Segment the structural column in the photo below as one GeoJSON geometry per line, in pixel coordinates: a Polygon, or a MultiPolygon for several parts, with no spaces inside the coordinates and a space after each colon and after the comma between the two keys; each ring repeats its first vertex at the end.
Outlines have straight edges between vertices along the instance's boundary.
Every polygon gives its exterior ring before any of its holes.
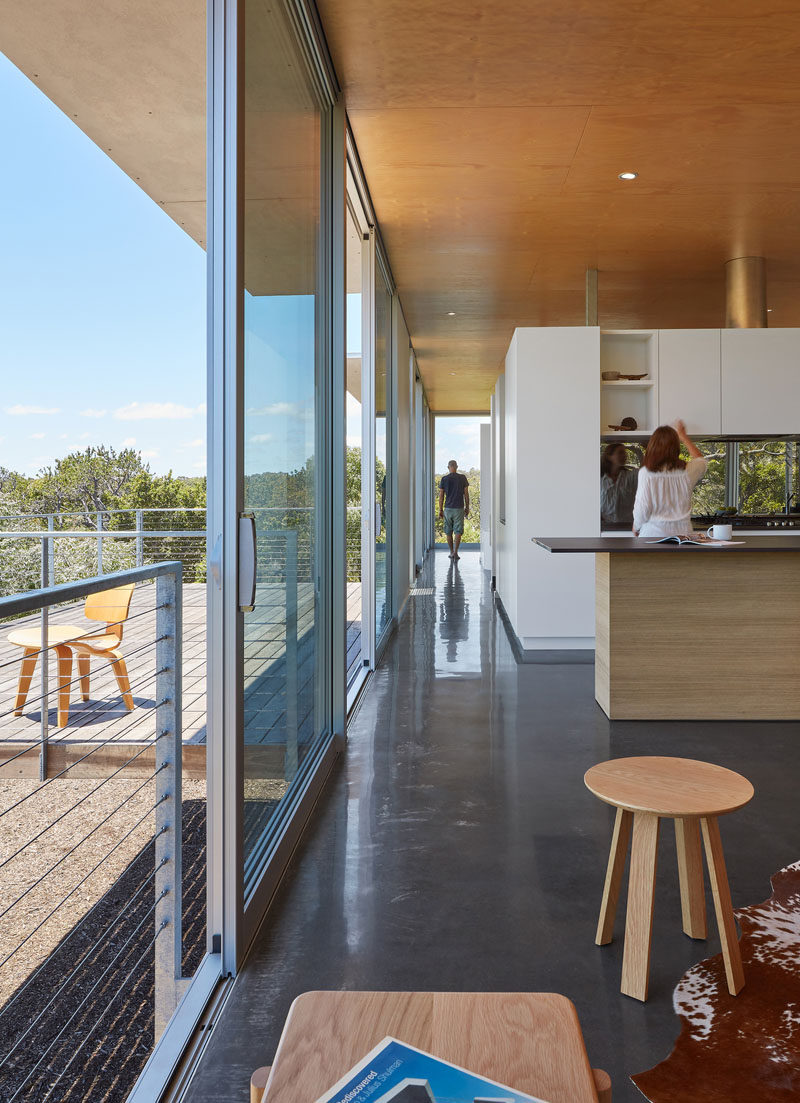
{"type": "Polygon", "coordinates": [[[726,328],[767,328],[766,281],[765,258],[752,256],[731,259],[726,264],[726,328]]]}

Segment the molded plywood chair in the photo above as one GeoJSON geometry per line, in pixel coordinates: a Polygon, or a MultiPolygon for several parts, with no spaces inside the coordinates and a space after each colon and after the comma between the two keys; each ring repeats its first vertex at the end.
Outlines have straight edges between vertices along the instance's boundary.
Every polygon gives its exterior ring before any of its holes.
{"type": "MultiPolygon", "coordinates": [[[[73,652],[76,655],[83,701],[89,700],[90,680],[90,660],[92,656],[106,658],[111,663],[125,706],[131,711],[134,707],[126,665],[119,648],[123,634],[124,621],[128,618],[134,585],[130,584],[89,595],[84,606],[84,615],[87,619],[106,623],[106,631],[89,635],[80,627],[65,625],[48,627],[47,647],[55,651],[58,661],[58,726],[63,728],[68,723],[73,652]]],[[[8,636],[9,642],[24,649],[14,713],[21,716],[41,647],[41,632],[38,627],[12,631],[8,636]]]]}

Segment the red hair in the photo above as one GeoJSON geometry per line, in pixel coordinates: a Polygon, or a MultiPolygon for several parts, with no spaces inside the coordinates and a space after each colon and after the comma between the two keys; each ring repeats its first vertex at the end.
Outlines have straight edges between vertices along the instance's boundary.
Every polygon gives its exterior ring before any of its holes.
{"type": "Polygon", "coordinates": [[[654,431],[647,445],[644,460],[644,466],[651,472],[679,470],[685,469],[686,465],[685,461],[680,458],[680,439],[675,429],[670,426],[661,426],[654,431]]]}

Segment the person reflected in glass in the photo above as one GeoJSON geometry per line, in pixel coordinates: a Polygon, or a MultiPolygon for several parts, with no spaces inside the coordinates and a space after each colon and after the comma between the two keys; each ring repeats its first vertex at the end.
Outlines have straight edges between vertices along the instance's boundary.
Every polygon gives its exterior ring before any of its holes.
{"type": "Polygon", "coordinates": [[[448,474],[441,478],[439,494],[439,516],[444,522],[444,530],[449,550],[449,558],[459,560],[458,552],[464,529],[464,519],[469,516],[469,489],[467,477],[459,472],[457,460],[449,460],[448,465],[448,474]]]}
{"type": "Polygon", "coordinates": [[[688,436],[683,421],[679,420],[673,426],[661,426],[654,431],[647,445],[643,465],[639,472],[637,490],[634,505],[633,531],[635,536],[655,538],[692,533],[691,509],[693,489],[707,470],[708,462],[688,436]],[[680,457],[681,443],[685,446],[690,456],[688,463],[680,457]]]}
{"type": "Polygon", "coordinates": [[[601,457],[601,519],[604,524],[624,523],[633,525],[633,510],[638,481],[638,469],[628,466],[628,450],[623,442],[614,442],[606,446],[601,457]]]}

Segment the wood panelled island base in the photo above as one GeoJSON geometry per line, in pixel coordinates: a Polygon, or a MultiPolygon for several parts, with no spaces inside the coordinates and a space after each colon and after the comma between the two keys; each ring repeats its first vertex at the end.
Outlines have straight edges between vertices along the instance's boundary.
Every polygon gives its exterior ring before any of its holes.
{"type": "Polygon", "coordinates": [[[646,540],[627,538],[536,541],[551,551],[596,552],[596,640],[595,697],[610,719],[721,720],[797,720],[800,716],[800,541],[797,537],[747,537],[741,545],[717,548],[649,544],[646,540]]]}

